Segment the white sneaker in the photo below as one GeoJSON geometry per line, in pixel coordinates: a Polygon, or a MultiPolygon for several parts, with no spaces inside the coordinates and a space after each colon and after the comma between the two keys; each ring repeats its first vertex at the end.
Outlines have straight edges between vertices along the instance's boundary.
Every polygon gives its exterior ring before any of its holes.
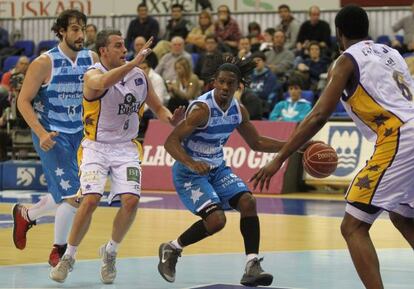
{"type": "Polygon", "coordinates": [[[105,284],[112,284],[116,276],[116,269],[115,265],[116,261],[116,257],[117,253],[116,252],[112,253],[108,253],[106,250],[106,244],[104,244],[104,245],[100,247],[99,252],[100,257],[102,258],[101,275],[101,281],[105,284]]]}
{"type": "Polygon", "coordinates": [[[75,262],[74,258],[68,255],[63,255],[62,259],[59,262],[56,266],[52,268],[49,275],[50,279],[60,283],[63,283],[67,277],[69,273],[73,270],[73,266],[75,262]]]}

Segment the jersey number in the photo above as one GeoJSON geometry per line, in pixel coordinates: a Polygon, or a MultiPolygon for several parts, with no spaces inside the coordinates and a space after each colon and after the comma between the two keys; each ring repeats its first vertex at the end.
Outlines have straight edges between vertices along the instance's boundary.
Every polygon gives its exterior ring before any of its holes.
{"type": "Polygon", "coordinates": [[[403,96],[408,100],[410,101],[413,99],[412,94],[409,88],[405,82],[402,74],[396,71],[393,72],[393,77],[398,87],[401,91],[403,96]]]}
{"type": "Polygon", "coordinates": [[[71,116],[75,115],[75,106],[68,106],[68,114],[71,116]]]}

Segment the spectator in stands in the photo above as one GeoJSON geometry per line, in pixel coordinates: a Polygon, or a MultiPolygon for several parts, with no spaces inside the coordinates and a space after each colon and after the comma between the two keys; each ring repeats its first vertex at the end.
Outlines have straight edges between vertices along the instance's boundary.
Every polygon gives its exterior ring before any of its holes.
{"type": "Polygon", "coordinates": [[[248,36],[250,40],[251,50],[252,53],[258,51],[261,45],[265,40],[264,36],[261,32],[261,26],[256,22],[250,22],[248,25],[248,36]]]}
{"type": "Polygon", "coordinates": [[[220,5],[217,10],[218,18],[215,24],[215,35],[218,40],[219,46],[219,50],[223,52],[230,52],[236,56],[237,53],[238,42],[241,36],[241,34],[238,23],[231,16],[230,8],[226,5],[220,5]]]}
{"type": "Polygon", "coordinates": [[[414,0],[411,7],[412,9],[412,15],[407,16],[402,18],[396,23],[392,26],[393,32],[396,33],[400,30],[402,29],[404,34],[403,33],[404,39],[404,43],[399,43],[401,42],[396,39],[395,38],[392,42],[392,47],[396,49],[402,54],[409,52],[413,52],[414,50],[414,0]]]}
{"type": "Polygon", "coordinates": [[[182,37],[183,39],[187,39],[186,38],[192,28],[192,26],[191,22],[183,17],[183,15],[184,7],[180,4],[176,3],[171,6],[171,18],[168,22],[165,33],[163,37],[164,40],[171,41],[173,37],[178,36],[182,37]]]}
{"type": "Polygon", "coordinates": [[[144,1],[138,5],[137,10],[137,18],[131,21],[128,27],[127,33],[125,41],[125,45],[129,51],[132,47],[134,41],[137,36],[141,36],[148,40],[152,35],[154,42],[152,43],[157,43],[159,35],[159,24],[157,20],[152,17],[148,15],[148,9],[144,1]]]}
{"type": "MultiPolygon", "coordinates": [[[[130,61],[131,61],[144,46],[146,42],[146,40],[145,38],[141,36],[137,36],[134,41],[133,47],[133,51],[128,54],[127,56],[127,60],[130,61]]],[[[158,61],[157,57],[154,52],[151,51],[146,57],[146,62],[148,62],[151,68],[156,69],[154,68],[158,65],[158,61]]]]}
{"type": "Polygon", "coordinates": [[[273,48],[265,53],[266,57],[266,65],[271,69],[273,73],[281,79],[287,71],[293,67],[294,57],[294,53],[284,47],[285,41],[285,35],[283,31],[279,30],[274,33],[273,39],[273,48]]]}
{"type": "Polygon", "coordinates": [[[250,120],[262,120],[263,118],[263,107],[261,99],[253,92],[250,88],[246,87],[241,83],[239,89],[235,92],[234,97],[242,103],[247,110],[248,111],[250,120]]]}
{"type": "Polygon", "coordinates": [[[296,47],[298,51],[302,51],[308,47],[310,41],[315,41],[319,42],[320,46],[324,51],[324,53],[329,54],[329,50],[331,46],[331,32],[329,24],[325,21],[320,19],[320,10],[318,6],[311,6],[309,10],[309,20],[305,21],[301,26],[298,35],[296,47]]]}
{"type": "Polygon", "coordinates": [[[87,24],[86,27],[86,39],[84,47],[91,50],[95,51],[95,45],[97,33],[97,27],[93,24],[87,24]]]}
{"type": "Polygon", "coordinates": [[[311,41],[309,45],[309,57],[305,59],[301,58],[300,59],[296,68],[304,78],[304,81],[306,81],[305,87],[309,87],[312,90],[316,92],[320,78],[320,75],[327,72],[328,67],[330,63],[329,58],[325,57],[326,56],[321,56],[321,51],[319,43],[315,41],[311,41]]]}
{"type": "Polygon", "coordinates": [[[157,73],[155,71],[150,65],[149,61],[146,58],[139,66],[146,74],[151,82],[152,86],[153,87],[156,94],[160,99],[163,103],[165,106],[170,98],[164,79],[157,73]]]}
{"type": "Polygon", "coordinates": [[[0,51],[4,48],[10,47],[9,40],[9,34],[7,30],[0,26],[0,51]]]}
{"type": "Polygon", "coordinates": [[[242,59],[244,59],[251,56],[252,55],[251,48],[250,38],[246,36],[244,36],[240,38],[238,45],[238,51],[237,56],[242,59]]]}
{"type": "Polygon", "coordinates": [[[281,20],[280,24],[276,26],[276,30],[282,30],[285,34],[285,48],[290,50],[294,50],[296,47],[296,42],[298,34],[300,28],[300,24],[299,21],[294,18],[292,14],[289,6],[285,4],[283,4],[278,7],[278,13],[281,20]]]}
{"type": "Polygon", "coordinates": [[[209,71],[208,65],[212,63],[213,63],[212,60],[221,56],[217,49],[217,41],[214,35],[210,34],[211,35],[207,35],[205,39],[205,43],[206,51],[202,53],[201,54],[199,58],[197,64],[196,62],[194,72],[206,85],[209,81],[207,74],[206,76],[206,71],[209,71]]]}
{"type": "Polygon", "coordinates": [[[264,40],[261,44],[259,48],[260,51],[265,52],[269,50],[273,49],[273,35],[275,34],[276,30],[273,28],[267,28],[264,33],[264,40]]]}
{"type": "Polygon", "coordinates": [[[269,120],[276,121],[295,122],[301,122],[312,109],[311,103],[305,99],[301,99],[302,87],[302,79],[295,77],[291,77],[288,81],[288,87],[289,97],[285,100],[278,102],[274,107],[269,117],[269,120]]]}
{"type": "Polygon", "coordinates": [[[187,51],[195,53],[200,53],[206,50],[205,40],[207,35],[214,33],[214,27],[211,14],[207,11],[201,11],[199,14],[198,26],[192,28],[186,39],[187,47],[187,51]]]}
{"type": "Polygon", "coordinates": [[[201,89],[200,81],[198,77],[192,71],[190,62],[186,57],[181,57],[176,60],[174,65],[175,73],[177,77],[172,81],[167,81],[167,87],[171,97],[169,101],[167,106],[170,111],[173,111],[181,106],[188,106],[189,102],[199,96],[201,89]]]}
{"type": "Polygon", "coordinates": [[[190,64],[192,63],[192,58],[190,54],[184,50],[184,39],[179,36],[175,36],[171,41],[171,51],[166,54],[160,59],[159,63],[156,68],[155,71],[162,76],[165,81],[172,81],[176,79],[176,74],[175,70],[174,65],[177,59],[181,57],[184,57],[188,59],[190,64]]]}
{"type": "Polygon", "coordinates": [[[278,85],[276,77],[272,72],[266,65],[266,55],[262,52],[256,52],[251,56],[256,64],[256,66],[252,73],[251,77],[251,81],[250,88],[253,93],[258,96],[261,101],[263,105],[263,111],[267,116],[269,113],[271,108],[273,108],[275,100],[277,95],[278,85]]]}
{"type": "Polygon", "coordinates": [[[21,56],[18,60],[14,68],[13,68],[9,71],[3,74],[1,81],[1,86],[5,88],[7,91],[11,91],[10,83],[10,79],[13,74],[20,73],[24,75],[25,75],[26,72],[30,63],[30,62],[29,58],[25,56],[21,56]]]}

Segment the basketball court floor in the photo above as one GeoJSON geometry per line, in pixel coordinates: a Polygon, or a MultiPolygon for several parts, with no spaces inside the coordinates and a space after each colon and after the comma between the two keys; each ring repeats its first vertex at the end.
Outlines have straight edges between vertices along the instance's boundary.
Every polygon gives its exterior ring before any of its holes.
{"type": "MultiPolygon", "coordinates": [[[[13,203],[18,202],[29,204],[37,201],[41,193],[29,191],[2,191],[0,195],[0,288],[95,288],[116,289],[139,288],[149,289],[178,288],[232,289],[247,288],[238,284],[243,273],[245,260],[242,240],[239,230],[239,215],[235,212],[227,212],[227,227],[218,234],[185,249],[177,265],[176,283],[169,284],[159,276],[157,269],[159,243],[175,238],[198,218],[185,210],[174,193],[168,192],[144,192],[135,223],[120,248],[117,264],[118,275],[113,285],[102,285],[99,276],[100,261],[98,257],[98,248],[108,240],[116,207],[108,207],[105,202],[96,210],[90,230],[79,249],[74,269],[64,284],[55,283],[48,278],[49,268],[47,261],[53,238],[53,217],[45,217],[29,231],[27,248],[23,251],[15,249],[11,240],[12,224],[10,213],[13,203]]],[[[270,288],[347,289],[358,289],[363,287],[353,267],[346,245],[341,236],[339,228],[344,209],[344,203],[341,195],[290,194],[285,196],[257,196],[261,223],[261,254],[264,258],[262,267],[276,276],[270,288]]],[[[414,260],[413,251],[394,228],[384,213],[372,228],[373,240],[378,250],[384,282],[387,289],[414,289],[414,260]]]]}

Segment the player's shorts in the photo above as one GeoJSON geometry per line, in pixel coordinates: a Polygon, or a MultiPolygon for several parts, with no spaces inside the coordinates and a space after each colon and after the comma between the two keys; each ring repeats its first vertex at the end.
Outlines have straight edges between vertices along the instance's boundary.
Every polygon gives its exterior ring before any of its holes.
{"type": "Polygon", "coordinates": [[[397,211],[402,209],[401,205],[406,206],[404,211],[414,206],[414,147],[413,143],[414,135],[414,122],[409,122],[399,128],[389,132],[389,136],[379,138],[375,146],[375,150],[370,160],[368,160],[366,166],[360,170],[353,180],[346,194],[346,200],[351,204],[355,202],[374,206],[381,209],[389,211],[397,211]]]}
{"type": "Polygon", "coordinates": [[[83,136],[83,131],[73,134],[60,133],[53,139],[56,143],[52,149],[46,152],[40,148],[39,139],[32,131],[32,136],[34,147],[40,158],[47,183],[48,189],[57,204],[63,199],[75,197],[79,189],[80,185],[78,174],[77,151],[83,136]]]}
{"type": "Polygon", "coordinates": [[[81,195],[92,194],[98,194],[103,195],[108,175],[110,176],[111,184],[110,193],[108,197],[108,203],[110,204],[114,201],[118,201],[121,194],[132,194],[140,196],[141,192],[141,169],[140,162],[139,143],[131,141],[130,142],[113,144],[96,142],[88,139],[84,139],[81,144],[78,153],[80,175],[81,191],[81,195]]]}
{"type": "Polygon", "coordinates": [[[226,210],[232,209],[229,203],[230,199],[242,192],[246,192],[250,191],[246,184],[236,175],[232,171],[230,167],[226,166],[224,162],[216,168],[211,170],[208,175],[200,175],[194,172],[180,162],[176,161],[173,166],[173,181],[177,192],[181,200],[188,210],[195,214],[197,214],[204,208],[211,204],[220,204],[221,207],[226,210]]]}

